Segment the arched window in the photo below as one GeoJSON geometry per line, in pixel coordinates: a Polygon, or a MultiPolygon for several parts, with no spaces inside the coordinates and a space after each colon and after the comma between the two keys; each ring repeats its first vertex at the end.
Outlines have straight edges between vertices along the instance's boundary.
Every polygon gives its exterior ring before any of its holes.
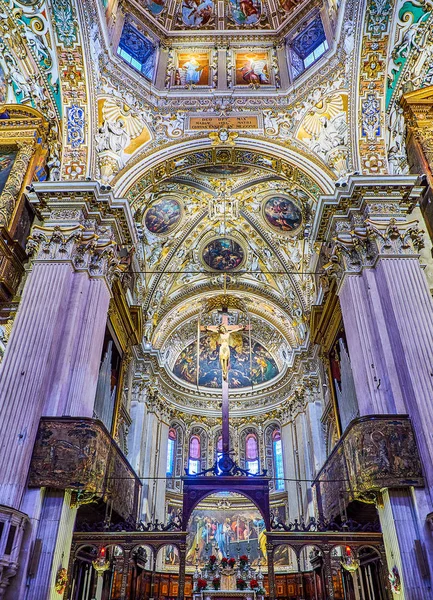
{"type": "MultiPolygon", "coordinates": [[[[218,466],[218,462],[222,456],[223,448],[222,436],[220,435],[218,438],[216,448],[216,458],[217,464],[218,466]]],[[[218,469],[217,467],[218,473],[220,473],[219,467],[218,469]]]]}
{"type": "Polygon", "coordinates": [[[273,432],[272,439],[273,452],[274,464],[275,486],[275,490],[284,490],[284,472],[282,452],[282,444],[280,430],[276,430],[273,432]]]}
{"type": "Polygon", "coordinates": [[[253,474],[257,474],[259,470],[259,462],[257,436],[253,433],[251,433],[246,436],[245,441],[245,458],[246,470],[253,474]]]}
{"type": "Polygon", "coordinates": [[[170,428],[168,438],[167,462],[166,473],[167,477],[172,477],[174,473],[174,462],[175,454],[176,436],[176,432],[174,428],[170,428]]]}
{"type": "Polygon", "coordinates": [[[200,439],[196,434],[190,437],[189,451],[188,470],[190,474],[196,474],[200,472],[200,460],[201,452],[200,443],[200,439]]]}

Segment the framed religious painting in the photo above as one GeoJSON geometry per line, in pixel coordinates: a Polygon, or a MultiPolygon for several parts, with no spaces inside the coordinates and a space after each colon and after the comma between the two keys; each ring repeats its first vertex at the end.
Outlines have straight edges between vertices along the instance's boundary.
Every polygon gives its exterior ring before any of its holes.
{"type": "Polygon", "coordinates": [[[262,217],[268,229],[280,234],[288,236],[292,236],[296,234],[301,227],[303,222],[303,211],[301,206],[293,196],[280,192],[276,191],[274,193],[263,196],[261,208],[262,212],[262,217]]]}
{"type": "Polygon", "coordinates": [[[245,263],[248,253],[247,249],[240,239],[229,236],[223,236],[210,239],[208,238],[201,243],[199,251],[201,261],[206,270],[211,271],[224,273],[239,270],[245,263]]]}
{"type": "Polygon", "coordinates": [[[230,7],[231,15],[237,26],[254,26],[260,19],[262,14],[262,4],[261,0],[230,0],[230,7]]]}
{"type": "Polygon", "coordinates": [[[192,86],[203,87],[207,87],[211,85],[210,51],[189,51],[191,52],[178,51],[176,55],[176,66],[174,71],[172,84],[176,87],[187,87],[192,86]]]}
{"type": "Polygon", "coordinates": [[[162,195],[148,208],[144,216],[144,224],[146,228],[150,233],[163,236],[172,233],[180,224],[183,214],[183,207],[177,196],[162,195]]]}
{"type": "Polygon", "coordinates": [[[250,51],[236,51],[234,63],[235,75],[234,80],[236,86],[242,86],[259,87],[265,85],[272,85],[272,78],[270,66],[270,56],[269,51],[261,49],[250,51]]]}

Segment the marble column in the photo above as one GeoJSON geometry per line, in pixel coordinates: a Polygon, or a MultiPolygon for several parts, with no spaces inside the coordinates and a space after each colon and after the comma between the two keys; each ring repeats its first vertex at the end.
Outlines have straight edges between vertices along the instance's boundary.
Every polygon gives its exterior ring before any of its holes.
{"type": "Polygon", "coordinates": [[[390,571],[393,567],[397,567],[402,583],[401,597],[407,600],[421,600],[433,598],[431,579],[422,575],[415,550],[415,539],[419,540],[422,535],[420,531],[420,525],[417,517],[413,494],[409,487],[405,489],[388,489],[383,492],[383,506],[378,509],[383,533],[388,566],[390,571]]]}
{"type": "Polygon", "coordinates": [[[297,482],[297,473],[295,453],[295,446],[293,430],[293,422],[290,421],[283,424],[281,428],[281,434],[283,458],[284,476],[286,480],[284,485],[288,495],[288,522],[292,521],[296,518],[299,518],[301,514],[301,507],[299,501],[299,496],[297,482]]]}
{"type": "Polygon", "coordinates": [[[151,393],[150,407],[148,404],[148,409],[146,427],[146,435],[147,439],[143,464],[143,490],[142,494],[143,498],[143,518],[147,521],[164,521],[165,517],[165,499],[166,483],[165,479],[166,473],[167,450],[169,426],[163,419],[161,411],[156,408],[151,393]]]}
{"type": "Polygon", "coordinates": [[[143,474],[144,458],[147,435],[147,412],[146,399],[147,389],[142,382],[133,382],[133,394],[131,403],[130,414],[132,422],[129,432],[128,439],[128,458],[131,465],[140,478],[143,474]]]}
{"type": "MultiPolygon", "coordinates": [[[[31,525],[27,532],[20,559],[20,570],[5,598],[50,598],[58,569],[67,566],[76,510],[70,507],[70,492],[61,490],[30,490],[26,485],[35,438],[41,416],[65,416],[92,417],[100,361],[110,299],[111,279],[119,262],[117,251],[121,238],[114,240],[117,226],[113,217],[107,218],[99,212],[99,203],[117,205],[111,194],[100,199],[98,184],[63,184],[59,200],[57,184],[45,184],[48,189],[38,192],[44,197],[43,212],[44,224],[33,226],[27,249],[33,264],[25,285],[20,306],[0,370],[0,428],[1,440],[0,463],[0,504],[27,511],[31,525]],[[37,538],[42,540],[42,553],[36,572],[27,581],[27,568],[33,543],[37,538]],[[92,220],[86,220],[92,203],[92,220]]],[[[39,196],[35,192],[35,203],[39,203],[39,196]]]]}
{"type": "MultiPolygon", "coordinates": [[[[333,239],[333,253],[324,268],[327,275],[336,279],[338,292],[361,416],[380,414],[408,414],[413,424],[427,486],[426,490],[396,489],[383,490],[384,508],[379,511],[385,543],[389,571],[396,565],[401,575],[406,599],[432,598],[433,555],[431,551],[431,535],[426,526],[426,515],[433,510],[433,417],[431,408],[433,395],[433,304],[425,276],[419,262],[419,249],[424,245],[417,220],[407,212],[423,190],[415,186],[415,177],[400,177],[372,179],[360,177],[351,178],[347,190],[335,193],[333,215],[327,225],[327,239],[333,239]],[[424,550],[431,574],[422,576],[420,561],[416,560],[415,539],[424,550]],[[350,208],[356,198],[356,209],[350,208]]],[[[396,476],[396,488],[402,485],[396,476]]]]}

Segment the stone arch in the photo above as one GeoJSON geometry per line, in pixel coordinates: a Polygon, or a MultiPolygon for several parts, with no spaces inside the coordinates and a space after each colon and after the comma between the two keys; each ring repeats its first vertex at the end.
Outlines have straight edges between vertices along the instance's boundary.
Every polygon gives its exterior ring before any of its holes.
{"type": "MultiPolygon", "coordinates": [[[[334,175],[320,162],[313,159],[306,153],[283,146],[269,140],[244,136],[240,136],[236,141],[236,148],[250,151],[261,155],[267,153],[276,160],[280,160],[291,169],[297,168],[306,175],[314,172],[314,180],[322,193],[329,194],[334,191],[334,175]]],[[[168,162],[185,155],[212,149],[208,137],[194,139],[185,139],[142,158],[138,157],[135,161],[116,175],[112,182],[112,186],[118,196],[124,196],[148,171],[157,169],[160,164],[168,162]]]]}

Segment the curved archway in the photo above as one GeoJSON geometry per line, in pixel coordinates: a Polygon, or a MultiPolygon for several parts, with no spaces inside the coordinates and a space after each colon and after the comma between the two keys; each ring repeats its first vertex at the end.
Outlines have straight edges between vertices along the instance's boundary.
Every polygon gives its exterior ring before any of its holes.
{"type": "Polygon", "coordinates": [[[245,477],[239,478],[228,476],[192,476],[183,478],[184,486],[183,506],[182,515],[182,527],[186,529],[192,513],[199,503],[207,497],[215,493],[215,489],[219,492],[232,492],[244,496],[250,500],[260,513],[264,521],[267,531],[271,528],[268,477],[245,477]]]}
{"type": "MultiPolygon", "coordinates": [[[[128,166],[116,175],[111,184],[118,196],[125,196],[138,181],[150,170],[157,170],[159,165],[165,164],[164,168],[160,173],[172,174],[177,165],[172,162],[185,156],[206,150],[213,152],[216,150],[212,146],[208,137],[203,137],[196,139],[187,139],[171,145],[142,158],[138,157],[128,166]],[[169,166],[169,173],[165,170],[169,166]]],[[[290,170],[297,168],[307,177],[314,173],[314,179],[319,189],[319,193],[328,194],[333,193],[335,176],[323,163],[314,160],[302,151],[280,145],[265,139],[243,136],[236,139],[236,149],[249,151],[261,156],[268,154],[271,160],[280,160],[290,170]]],[[[270,162],[268,169],[275,169],[270,162]]],[[[222,146],[217,149],[228,149],[222,146]]]]}

